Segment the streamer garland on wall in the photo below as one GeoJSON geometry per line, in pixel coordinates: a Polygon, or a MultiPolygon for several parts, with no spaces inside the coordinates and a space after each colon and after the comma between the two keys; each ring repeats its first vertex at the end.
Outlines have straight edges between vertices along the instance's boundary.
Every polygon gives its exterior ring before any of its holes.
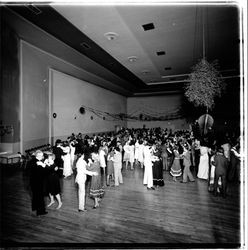
{"type": "Polygon", "coordinates": [[[148,110],[140,109],[136,110],[130,114],[120,113],[111,113],[99,110],[89,107],[82,105],[83,108],[88,111],[94,114],[98,117],[105,120],[106,121],[131,121],[135,122],[142,121],[166,121],[170,120],[179,119],[183,117],[182,113],[181,108],[179,108],[165,112],[167,113],[165,114],[161,112],[153,112],[152,110],[146,111],[148,110]]]}

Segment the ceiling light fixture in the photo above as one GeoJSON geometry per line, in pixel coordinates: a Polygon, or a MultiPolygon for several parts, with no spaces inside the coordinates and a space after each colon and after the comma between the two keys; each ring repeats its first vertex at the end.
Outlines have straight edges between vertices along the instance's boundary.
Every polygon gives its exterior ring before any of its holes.
{"type": "Polygon", "coordinates": [[[117,33],[113,32],[108,32],[103,35],[110,41],[115,40],[119,35],[117,33]]]}
{"type": "Polygon", "coordinates": [[[157,52],[156,52],[158,56],[165,55],[165,51],[159,51],[157,52]]]}
{"type": "Polygon", "coordinates": [[[142,25],[144,30],[144,31],[151,30],[155,28],[153,23],[150,23],[142,25]]]}
{"type": "Polygon", "coordinates": [[[128,61],[132,63],[137,61],[138,57],[137,59],[137,56],[130,56],[129,58],[128,56],[128,61]]]}

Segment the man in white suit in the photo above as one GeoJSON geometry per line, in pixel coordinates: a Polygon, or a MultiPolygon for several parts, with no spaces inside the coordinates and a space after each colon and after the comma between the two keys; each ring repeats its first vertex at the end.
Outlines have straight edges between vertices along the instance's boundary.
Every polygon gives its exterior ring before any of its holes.
{"type": "Polygon", "coordinates": [[[86,168],[87,164],[85,160],[84,159],[84,152],[81,152],[81,155],[78,160],[76,164],[77,173],[75,181],[78,185],[78,191],[79,203],[79,207],[78,211],[81,212],[87,211],[85,208],[85,189],[86,175],[90,175],[91,176],[95,175],[95,176],[99,174],[97,172],[89,171],[86,168]]]}

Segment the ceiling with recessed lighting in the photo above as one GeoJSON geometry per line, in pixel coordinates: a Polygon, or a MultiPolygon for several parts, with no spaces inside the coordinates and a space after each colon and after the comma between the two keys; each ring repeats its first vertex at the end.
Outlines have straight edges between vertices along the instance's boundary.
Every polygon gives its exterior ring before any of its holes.
{"type": "MultiPolygon", "coordinates": [[[[240,38],[239,31],[239,8],[234,5],[145,5],[119,5],[115,6],[105,5],[45,5],[40,6],[32,4],[27,6],[14,6],[8,7],[13,11],[68,45],[104,68],[105,72],[101,77],[107,80],[111,79],[112,73],[122,80],[113,80],[112,83],[118,85],[125,90],[123,94],[127,96],[134,96],[164,94],[168,94],[182,91],[193,66],[205,55],[208,61],[218,60],[221,73],[227,80],[239,77],[240,60],[239,55],[240,38]]],[[[93,74],[98,74],[98,72],[92,70],[93,74]]]]}

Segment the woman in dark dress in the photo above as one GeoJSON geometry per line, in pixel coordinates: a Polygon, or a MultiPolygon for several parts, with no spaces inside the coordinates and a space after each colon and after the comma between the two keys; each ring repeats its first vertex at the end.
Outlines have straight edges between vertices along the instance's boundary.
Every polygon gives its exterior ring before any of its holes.
{"type": "Polygon", "coordinates": [[[48,153],[47,158],[44,162],[46,165],[47,174],[46,185],[46,194],[48,194],[50,198],[50,203],[48,204],[48,208],[49,207],[56,202],[54,198],[55,196],[58,202],[58,205],[56,209],[60,209],[60,208],[62,205],[60,194],[61,190],[60,186],[60,182],[58,172],[58,166],[56,166],[54,161],[55,159],[55,155],[53,154],[49,154],[48,153]]]}
{"type": "Polygon", "coordinates": [[[153,172],[153,185],[158,187],[159,186],[164,186],[163,173],[163,165],[161,156],[162,152],[154,143],[152,151],[153,172]]]}
{"type": "Polygon", "coordinates": [[[30,163],[31,168],[30,171],[30,182],[32,194],[32,211],[36,211],[37,216],[47,214],[46,209],[45,211],[44,191],[44,183],[46,175],[46,171],[44,161],[43,163],[44,156],[42,151],[38,150],[34,153],[35,157],[35,158],[32,159],[30,163]]]}

